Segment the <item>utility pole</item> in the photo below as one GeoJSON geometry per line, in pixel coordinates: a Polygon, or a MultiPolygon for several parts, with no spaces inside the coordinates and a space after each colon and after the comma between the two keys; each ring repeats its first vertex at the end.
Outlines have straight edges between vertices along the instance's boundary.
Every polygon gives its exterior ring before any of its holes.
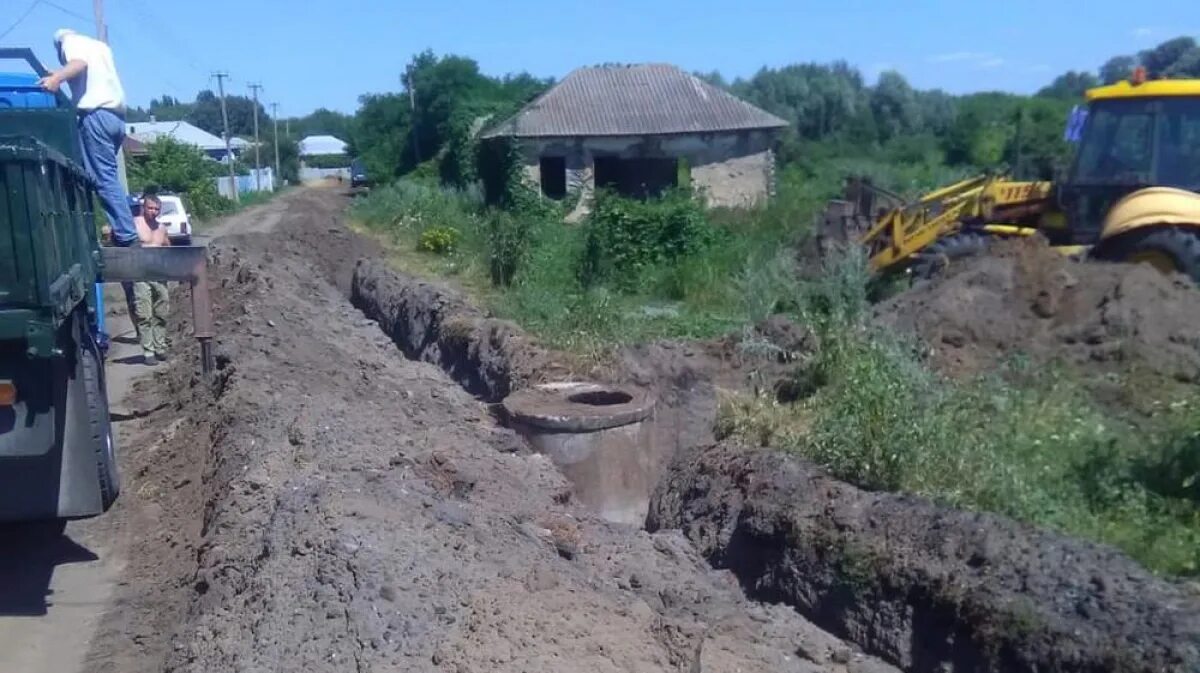
{"type": "Polygon", "coordinates": [[[97,39],[108,44],[107,28],[104,19],[104,9],[103,0],[93,0],[93,7],[96,29],[97,39]]]}
{"type": "Polygon", "coordinates": [[[419,147],[418,135],[416,121],[415,98],[415,91],[413,86],[412,73],[412,69],[411,64],[406,67],[406,82],[410,100],[410,123],[415,159],[415,166],[421,163],[421,155],[419,147]]]}
{"type": "Polygon", "coordinates": [[[229,76],[227,72],[217,72],[212,75],[217,78],[224,130],[224,139],[227,152],[226,157],[228,164],[232,197],[235,203],[240,202],[237,186],[234,164],[234,159],[231,148],[228,118],[223,83],[224,78],[229,76]]]}
{"type": "Polygon", "coordinates": [[[259,109],[258,96],[258,92],[263,86],[259,83],[248,84],[253,92],[253,113],[254,125],[255,147],[255,165],[256,187],[257,191],[262,191],[261,178],[261,168],[259,148],[258,107],[259,109]]]}
{"type": "Polygon", "coordinates": [[[275,163],[275,174],[276,188],[281,185],[282,177],[280,165],[278,127],[278,103],[271,103],[274,128],[274,141],[275,163]]]}

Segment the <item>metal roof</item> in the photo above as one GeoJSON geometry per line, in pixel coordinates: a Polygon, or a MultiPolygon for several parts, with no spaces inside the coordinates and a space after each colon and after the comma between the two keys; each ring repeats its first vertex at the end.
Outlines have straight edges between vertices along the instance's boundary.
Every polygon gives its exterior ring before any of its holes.
{"type": "Polygon", "coordinates": [[[304,156],[344,154],[348,148],[348,143],[330,135],[312,135],[306,137],[299,141],[299,155],[304,156]]]}
{"type": "Polygon", "coordinates": [[[642,64],[638,65],[583,67],[572,72],[557,85],[529,104],[514,116],[484,133],[485,138],[508,136],[527,138],[548,137],[654,135],[780,128],[788,123],[674,66],[666,64],[642,64]]]}
{"type": "Polygon", "coordinates": [[[185,121],[169,121],[161,122],[132,122],[127,124],[126,130],[128,135],[143,143],[149,143],[163,136],[168,136],[179,142],[195,146],[206,151],[225,150],[225,144],[223,139],[205,131],[185,121]]]}

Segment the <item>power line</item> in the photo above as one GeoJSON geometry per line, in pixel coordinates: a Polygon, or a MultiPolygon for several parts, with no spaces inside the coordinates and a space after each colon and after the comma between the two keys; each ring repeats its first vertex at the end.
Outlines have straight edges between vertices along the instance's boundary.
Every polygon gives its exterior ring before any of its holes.
{"type": "Polygon", "coordinates": [[[50,0],[40,0],[40,4],[53,8],[69,16],[85,21],[92,21],[94,17],[89,17],[70,9],[50,0]]]}
{"type": "Polygon", "coordinates": [[[41,3],[43,0],[33,0],[33,1],[22,15],[2,33],[0,33],[0,39],[5,38],[24,22],[41,3]]]}
{"type": "Polygon", "coordinates": [[[137,6],[136,11],[140,11],[149,24],[154,26],[156,31],[160,33],[172,46],[179,48],[164,50],[169,52],[180,61],[200,72],[204,72],[205,68],[200,65],[195,51],[173,31],[169,22],[161,20],[158,14],[146,3],[141,0],[129,0],[137,6]]]}

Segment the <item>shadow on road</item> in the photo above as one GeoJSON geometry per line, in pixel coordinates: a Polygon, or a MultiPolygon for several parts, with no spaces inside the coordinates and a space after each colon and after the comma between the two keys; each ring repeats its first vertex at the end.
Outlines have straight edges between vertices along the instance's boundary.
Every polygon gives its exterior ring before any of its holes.
{"type": "Polygon", "coordinates": [[[47,612],[50,583],[56,566],[97,560],[98,556],[90,550],[76,543],[64,534],[65,522],[35,522],[16,524],[0,524],[0,616],[44,616],[47,612]]]}

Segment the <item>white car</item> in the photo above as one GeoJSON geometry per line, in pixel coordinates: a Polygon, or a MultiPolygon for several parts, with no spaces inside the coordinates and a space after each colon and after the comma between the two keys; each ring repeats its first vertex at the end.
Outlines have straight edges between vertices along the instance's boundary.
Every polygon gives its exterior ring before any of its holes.
{"type": "Polygon", "coordinates": [[[190,245],[192,229],[189,215],[180,197],[173,195],[159,195],[161,210],[158,219],[165,227],[172,244],[190,245]]]}

